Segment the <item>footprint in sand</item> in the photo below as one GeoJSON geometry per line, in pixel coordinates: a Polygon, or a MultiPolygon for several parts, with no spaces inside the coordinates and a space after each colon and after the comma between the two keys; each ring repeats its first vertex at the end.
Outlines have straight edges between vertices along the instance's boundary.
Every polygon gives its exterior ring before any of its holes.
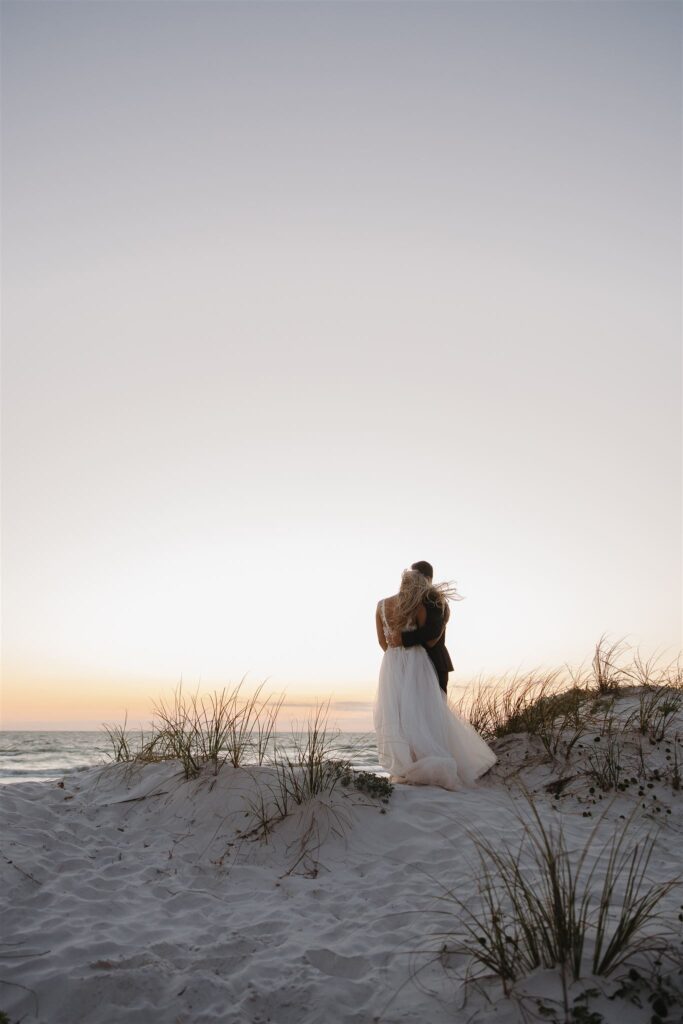
{"type": "Polygon", "coordinates": [[[306,956],[309,962],[320,971],[330,976],[345,978],[351,980],[357,980],[367,973],[369,967],[367,959],[361,956],[344,956],[327,949],[310,949],[306,951],[306,956]]]}

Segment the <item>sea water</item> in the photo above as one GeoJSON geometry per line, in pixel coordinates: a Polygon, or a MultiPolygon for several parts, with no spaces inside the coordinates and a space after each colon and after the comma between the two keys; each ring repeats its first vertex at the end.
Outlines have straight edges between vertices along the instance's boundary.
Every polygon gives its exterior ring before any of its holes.
{"type": "MultiPolygon", "coordinates": [[[[100,764],[110,763],[112,759],[112,748],[105,731],[0,731],[0,783],[59,779],[67,774],[100,764]]],[[[341,732],[330,734],[330,756],[349,761],[356,770],[379,771],[374,732],[356,733],[341,732]]],[[[276,745],[283,753],[293,753],[296,737],[290,733],[277,733],[276,745]]]]}

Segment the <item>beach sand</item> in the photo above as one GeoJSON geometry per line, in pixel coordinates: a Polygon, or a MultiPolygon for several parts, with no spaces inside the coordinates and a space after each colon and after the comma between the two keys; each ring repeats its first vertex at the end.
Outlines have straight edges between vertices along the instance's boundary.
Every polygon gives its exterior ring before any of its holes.
{"type": "MultiPolygon", "coordinates": [[[[0,787],[2,822],[2,915],[0,1009],[26,1024],[197,1024],[201,1022],[295,1024],[385,1022],[519,1021],[521,1012],[494,981],[466,995],[457,971],[447,969],[438,954],[454,921],[441,897],[445,889],[476,900],[476,855],[470,831],[475,828],[496,844],[521,838],[529,808],[514,782],[521,779],[532,789],[545,822],[563,824],[570,848],[581,847],[610,798],[596,799],[585,781],[568,786],[559,800],[544,788],[563,774],[524,736],[509,736],[498,743],[499,765],[474,788],[455,793],[429,787],[396,786],[387,806],[348,786],[316,799],[276,825],[266,841],[253,834],[254,820],[248,806],[272,777],[272,770],[223,767],[216,778],[210,771],[186,782],[175,763],[93,768],[66,776],[64,782],[26,783],[0,787]]],[[[661,828],[650,874],[652,881],[668,880],[681,870],[682,795],[663,783],[650,788],[633,833],[643,837],[661,828]]],[[[627,1024],[650,1020],[652,1011],[622,999],[610,1000],[610,982],[598,1002],[603,1021],[627,1024]]],[[[558,972],[541,970],[519,989],[530,1001],[558,999],[558,972]]],[[[640,799],[630,792],[617,795],[599,827],[599,838],[608,839],[640,799]]],[[[675,922],[683,899],[680,891],[667,895],[662,910],[675,922]]],[[[666,743],[651,751],[666,767],[666,743]]]]}

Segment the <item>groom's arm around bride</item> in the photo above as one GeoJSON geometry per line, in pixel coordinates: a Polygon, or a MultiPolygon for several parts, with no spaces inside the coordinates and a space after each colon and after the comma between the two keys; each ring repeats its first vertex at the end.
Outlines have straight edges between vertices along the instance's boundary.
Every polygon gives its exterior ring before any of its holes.
{"type": "Polygon", "coordinates": [[[409,647],[420,645],[424,646],[435,668],[441,689],[447,693],[448,673],[453,670],[453,665],[445,644],[445,637],[446,625],[450,617],[450,610],[447,604],[443,612],[440,606],[427,597],[424,601],[426,616],[424,624],[412,630],[403,631],[400,635],[402,646],[409,647]]]}

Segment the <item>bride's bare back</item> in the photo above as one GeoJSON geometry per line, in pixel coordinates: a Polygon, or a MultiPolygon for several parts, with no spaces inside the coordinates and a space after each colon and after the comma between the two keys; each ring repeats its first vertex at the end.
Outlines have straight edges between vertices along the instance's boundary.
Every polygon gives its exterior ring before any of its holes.
{"type": "Polygon", "coordinates": [[[414,621],[400,621],[397,612],[399,595],[395,594],[380,601],[377,606],[376,613],[376,625],[378,640],[384,652],[388,647],[401,646],[401,631],[416,626],[423,626],[426,620],[426,611],[423,605],[418,606],[414,621]],[[387,637],[382,614],[383,613],[389,633],[387,637]]]}

